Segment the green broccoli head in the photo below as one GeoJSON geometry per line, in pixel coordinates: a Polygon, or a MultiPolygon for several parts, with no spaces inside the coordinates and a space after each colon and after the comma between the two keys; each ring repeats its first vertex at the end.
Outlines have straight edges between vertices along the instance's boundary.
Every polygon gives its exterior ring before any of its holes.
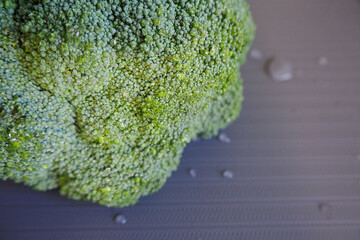
{"type": "Polygon", "coordinates": [[[67,0],[0,0],[0,178],[22,182],[40,191],[59,187],[62,194],[74,199],[84,199],[110,206],[124,206],[136,203],[140,197],[157,191],[176,168],[185,144],[198,137],[212,137],[220,129],[225,127],[238,116],[242,99],[242,80],[238,72],[254,36],[254,25],[247,4],[242,0],[199,0],[195,1],[147,0],[67,0]]]}

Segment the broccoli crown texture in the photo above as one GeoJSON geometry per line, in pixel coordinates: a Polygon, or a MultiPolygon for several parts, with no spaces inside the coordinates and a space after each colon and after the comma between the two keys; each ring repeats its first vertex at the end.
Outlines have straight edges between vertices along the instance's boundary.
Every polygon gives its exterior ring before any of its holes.
{"type": "Polygon", "coordinates": [[[0,178],[22,182],[38,190],[46,190],[60,187],[61,193],[73,199],[83,199],[109,206],[124,206],[134,204],[140,197],[157,191],[176,168],[184,146],[196,137],[210,137],[217,134],[218,129],[224,128],[238,116],[242,99],[242,80],[238,72],[254,36],[254,26],[248,6],[243,0],[50,0],[0,0],[0,178]]]}

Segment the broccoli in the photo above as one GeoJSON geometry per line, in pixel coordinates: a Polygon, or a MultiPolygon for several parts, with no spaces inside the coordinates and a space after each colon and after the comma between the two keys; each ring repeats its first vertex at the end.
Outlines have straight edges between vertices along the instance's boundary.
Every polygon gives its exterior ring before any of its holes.
{"type": "Polygon", "coordinates": [[[0,178],[21,182],[38,190],[60,188],[60,193],[74,199],[83,199],[109,206],[125,206],[135,204],[140,197],[157,191],[176,168],[185,145],[197,137],[209,138],[233,121],[239,114],[242,98],[242,81],[238,71],[240,65],[244,60],[254,36],[255,27],[247,4],[241,0],[52,0],[0,0],[0,178]]]}

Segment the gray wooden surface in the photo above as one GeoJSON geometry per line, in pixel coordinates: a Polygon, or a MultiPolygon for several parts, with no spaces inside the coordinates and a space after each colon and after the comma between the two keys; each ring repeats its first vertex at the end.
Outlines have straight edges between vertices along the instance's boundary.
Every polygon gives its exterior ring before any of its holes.
{"type": "Polygon", "coordinates": [[[178,169],[158,193],[141,199],[136,206],[121,209],[101,207],[87,202],[67,200],[55,191],[37,192],[21,185],[10,182],[0,182],[0,240],[148,240],[200,240],[261,240],[360,240],[360,0],[248,0],[258,27],[254,48],[261,50],[265,58],[261,61],[249,60],[242,68],[245,90],[245,100],[241,117],[225,131],[233,141],[229,145],[215,140],[201,141],[190,144],[185,152],[178,169]],[[264,61],[271,57],[286,57],[294,64],[296,76],[292,81],[278,83],[271,81],[263,72],[264,61]],[[113,216],[118,213],[124,214],[128,222],[124,225],[114,223],[113,216]],[[224,179],[220,172],[226,169],[233,171],[234,179],[224,179]],[[321,56],[328,57],[328,65],[320,66],[316,60],[321,56]],[[192,178],[188,173],[189,167],[197,170],[197,178],[192,178]]]}

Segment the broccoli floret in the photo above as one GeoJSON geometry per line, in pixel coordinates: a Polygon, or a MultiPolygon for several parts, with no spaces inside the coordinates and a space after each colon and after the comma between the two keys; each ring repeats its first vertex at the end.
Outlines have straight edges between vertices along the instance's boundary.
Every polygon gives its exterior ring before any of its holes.
{"type": "Polygon", "coordinates": [[[38,190],[60,188],[61,193],[73,199],[83,199],[110,206],[126,206],[136,203],[140,197],[157,191],[176,168],[185,145],[197,137],[210,137],[216,135],[219,129],[224,128],[238,116],[242,99],[242,80],[238,72],[253,39],[255,27],[248,6],[244,0],[180,0],[106,0],[0,0],[0,178],[22,182],[38,190]]]}

